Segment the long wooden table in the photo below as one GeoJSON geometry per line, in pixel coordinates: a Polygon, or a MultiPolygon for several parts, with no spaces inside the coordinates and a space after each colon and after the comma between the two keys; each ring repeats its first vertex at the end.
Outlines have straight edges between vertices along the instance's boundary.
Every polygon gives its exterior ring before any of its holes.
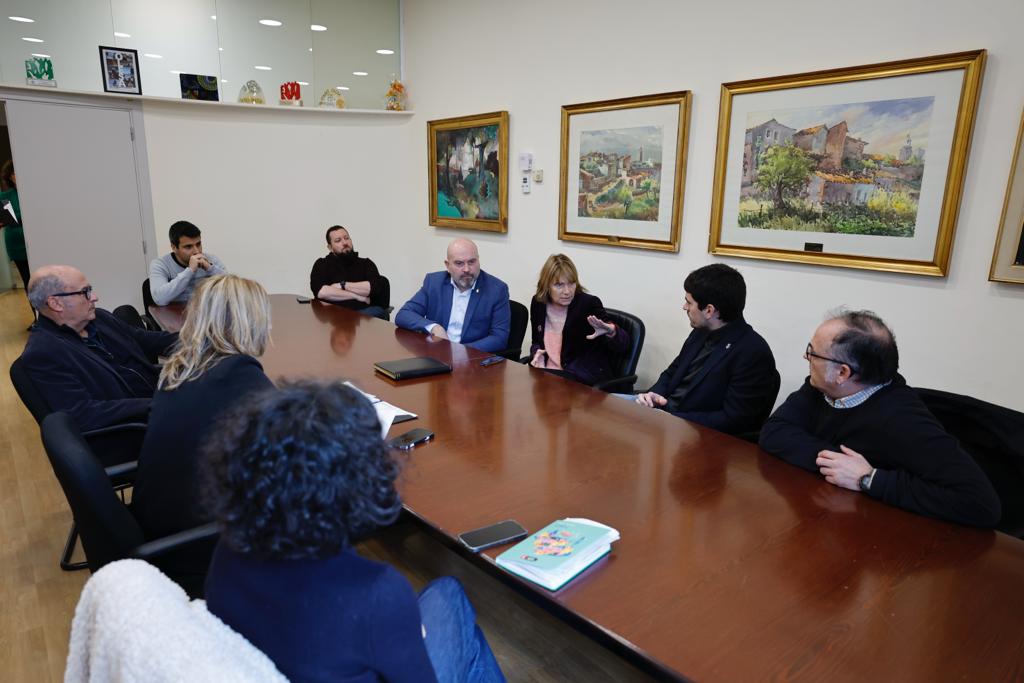
{"type": "Polygon", "coordinates": [[[553,594],[500,570],[492,561],[505,547],[466,557],[662,677],[703,681],[782,680],[1019,680],[1024,672],[1024,542],[999,533],[957,526],[910,514],[827,484],[819,477],[766,455],[754,445],[512,362],[481,368],[482,352],[395,328],[387,323],[324,304],[301,305],[292,296],[276,295],[273,299],[273,343],[262,361],[272,379],[341,378],[421,416],[418,421],[394,426],[392,435],[418,425],[436,431],[434,441],[411,452],[399,484],[407,510],[455,548],[460,532],[509,517],[533,531],[562,516],[588,517],[621,530],[611,554],[553,594]],[[373,372],[374,361],[427,355],[454,364],[453,374],[396,383],[373,372]]]}

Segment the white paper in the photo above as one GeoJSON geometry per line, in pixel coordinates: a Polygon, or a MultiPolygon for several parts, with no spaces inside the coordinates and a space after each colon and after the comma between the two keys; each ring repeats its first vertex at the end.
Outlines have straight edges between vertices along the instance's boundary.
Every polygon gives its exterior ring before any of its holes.
{"type": "Polygon", "coordinates": [[[382,429],[381,435],[383,439],[386,437],[395,419],[400,416],[408,415],[414,418],[419,416],[415,414],[400,408],[383,400],[376,396],[363,391],[347,380],[344,384],[357,391],[367,398],[373,405],[382,429]]]}

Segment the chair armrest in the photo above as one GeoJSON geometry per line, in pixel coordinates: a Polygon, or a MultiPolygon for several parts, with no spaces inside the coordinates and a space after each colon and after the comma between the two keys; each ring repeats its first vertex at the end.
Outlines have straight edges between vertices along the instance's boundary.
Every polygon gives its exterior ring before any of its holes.
{"type": "Polygon", "coordinates": [[[594,388],[610,393],[633,393],[635,384],[638,378],[636,374],[626,376],[607,380],[593,384],[594,388]]]}
{"type": "Polygon", "coordinates": [[[171,551],[216,538],[219,534],[219,527],[217,523],[213,522],[176,533],[141,544],[132,551],[129,556],[136,559],[150,560],[171,551]]]}
{"type": "Polygon", "coordinates": [[[109,434],[115,434],[135,432],[145,432],[147,428],[147,423],[123,423],[125,424],[112,425],[82,432],[82,436],[87,439],[98,436],[103,436],[109,434]]]}
{"type": "Polygon", "coordinates": [[[138,468],[138,460],[134,460],[107,467],[105,469],[107,476],[112,479],[116,477],[121,477],[127,475],[134,475],[138,468]]]}

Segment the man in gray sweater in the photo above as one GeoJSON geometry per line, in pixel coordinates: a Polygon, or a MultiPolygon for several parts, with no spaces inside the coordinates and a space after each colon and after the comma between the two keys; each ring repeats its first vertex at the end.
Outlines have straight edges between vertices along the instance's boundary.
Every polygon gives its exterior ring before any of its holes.
{"type": "Polygon", "coordinates": [[[151,292],[154,301],[159,307],[172,303],[184,303],[188,301],[196,285],[204,278],[214,275],[225,274],[227,271],[222,262],[212,254],[204,254],[202,250],[201,232],[197,226],[187,221],[177,221],[170,227],[169,234],[172,252],[152,261],[149,270],[149,276],[151,292]]]}

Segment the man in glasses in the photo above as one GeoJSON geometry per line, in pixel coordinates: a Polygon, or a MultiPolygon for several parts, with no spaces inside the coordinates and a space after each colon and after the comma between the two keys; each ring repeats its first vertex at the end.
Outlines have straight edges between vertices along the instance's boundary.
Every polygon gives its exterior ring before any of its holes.
{"type": "Polygon", "coordinates": [[[920,514],[970,525],[994,526],[1002,513],[999,498],[980,467],[943,428],[897,371],[899,357],[895,336],[882,320],[871,311],[839,311],[819,326],[805,351],[810,373],[803,386],[788,397],[763,426],[759,443],[764,450],[804,469],[820,472],[830,484],[862,493],[882,502],[920,514]]]}
{"type": "Polygon", "coordinates": [[[159,372],[156,362],[159,356],[165,354],[177,339],[177,334],[146,331],[123,324],[109,312],[95,308],[98,298],[82,272],[70,266],[53,265],[40,268],[33,273],[28,284],[28,299],[40,315],[21,357],[27,372],[51,409],[70,413],[83,431],[126,422],[145,422],[159,372]]]}

